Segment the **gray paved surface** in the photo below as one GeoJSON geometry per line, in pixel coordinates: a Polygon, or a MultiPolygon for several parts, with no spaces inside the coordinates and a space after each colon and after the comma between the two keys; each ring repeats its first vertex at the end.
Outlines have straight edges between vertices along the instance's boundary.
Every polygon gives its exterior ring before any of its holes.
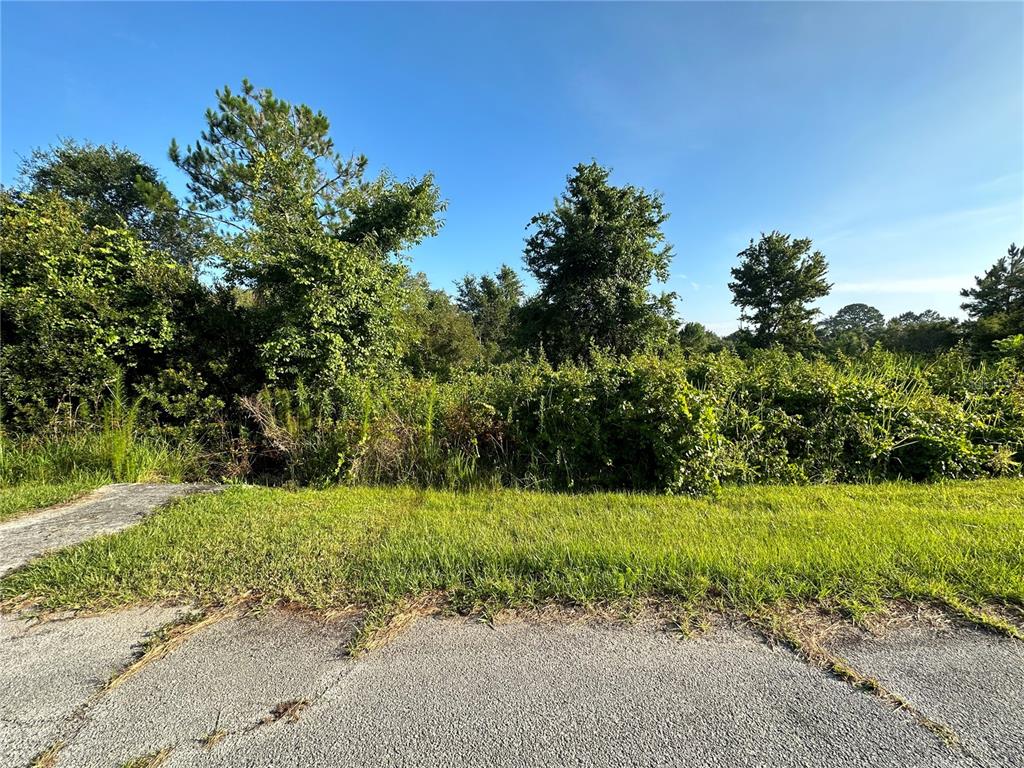
{"type": "Polygon", "coordinates": [[[1024,768],[1024,643],[980,631],[907,628],[888,633],[883,638],[870,638],[836,649],[857,666],[870,670],[887,687],[952,727],[959,733],[965,749],[978,758],[980,764],[1024,768]]]}
{"type": "Polygon", "coordinates": [[[1024,758],[1018,738],[1023,728],[1019,647],[973,631],[952,635],[937,644],[929,637],[900,633],[883,642],[863,642],[843,649],[866,666],[894,671],[894,682],[912,666],[914,679],[941,679],[953,674],[962,695],[949,701],[923,684],[900,691],[929,716],[952,721],[968,750],[950,748],[910,717],[740,630],[722,629],[693,640],[650,629],[587,625],[511,623],[495,627],[457,619],[421,619],[389,645],[354,660],[342,655],[352,627],[343,623],[324,625],[278,611],[215,623],[199,631],[173,653],[149,665],[111,691],[90,697],[137,638],[169,615],[165,612],[108,615],[24,629],[14,617],[1,618],[0,668],[16,668],[15,684],[0,689],[0,712],[14,720],[0,740],[0,765],[18,765],[58,737],[66,741],[56,766],[118,766],[132,758],[170,747],[166,766],[601,766],[1021,766],[1024,758]],[[296,720],[271,716],[280,704],[305,701],[296,720]],[[212,748],[200,742],[216,729],[226,733],[212,748]]]}
{"type": "Polygon", "coordinates": [[[47,550],[68,546],[102,534],[115,532],[136,523],[155,509],[173,499],[200,490],[208,490],[211,486],[160,484],[114,484],[106,486],[76,502],[16,518],[0,525],[0,576],[24,564],[47,550]]]}
{"type": "MultiPolygon", "coordinates": [[[[89,713],[88,721],[65,750],[59,765],[116,766],[138,756],[174,745],[181,765],[200,764],[208,755],[197,742],[216,730],[240,734],[259,728],[278,733],[284,724],[260,724],[281,703],[293,701],[315,701],[351,669],[351,662],[344,657],[344,645],[350,634],[345,624],[326,628],[275,611],[262,617],[225,621],[213,625],[190,640],[173,655],[147,668],[104,697],[89,713]]],[[[267,765],[262,759],[246,755],[247,765],[267,765]]]]}
{"type": "Polygon", "coordinates": [[[0,616],[0,767],[25,765],[35,755],[78,726],[78,715],[112,675],[132,661],[136,646],[151,631],[176,618],[181,611],[171,609],[138,609],[122,611],[111,615],[38,623],[0,616]]]}

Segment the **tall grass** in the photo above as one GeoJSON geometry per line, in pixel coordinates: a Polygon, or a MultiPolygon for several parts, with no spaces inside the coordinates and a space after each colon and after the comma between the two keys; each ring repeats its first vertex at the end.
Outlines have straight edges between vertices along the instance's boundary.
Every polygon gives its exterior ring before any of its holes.
{"type": "Polygon", "coordinates": [[[198,450],[191,445],[173,445],[161,438],[146,434],[140,423],[141,403],[127,399],[120,384],[116,384],[102,404],[95,419],[85,407],[55,417],[47,430],[29,435],[9,435],[0,427],[0,489],[29,484],[54,483],[76,483],[96,486],[110,482],[176,482],[201,476],[202,468],[198,450]]]}
{"type": "Polygon", "coordinates": [[[338,405],[323,397],[316,397],[300,384],[295,391],[265,388],[255,396],[242,398],[240,403],[258,429],[256,467],[266,468],[269,478],[254,472],[257,479],[285,479],[294,485],[320,487],[341,483],[368,485],[406,485],[450,489],[494,488],[501,484],[501,475],[482,461],[480,443],[485,441],[493,451],[496,443],[489,432],[494,409],[465,397],[465,393],[427,379],[412,379],[373,389],[363,381],[355,384],[347,394],[347,402],[338,405]]]}

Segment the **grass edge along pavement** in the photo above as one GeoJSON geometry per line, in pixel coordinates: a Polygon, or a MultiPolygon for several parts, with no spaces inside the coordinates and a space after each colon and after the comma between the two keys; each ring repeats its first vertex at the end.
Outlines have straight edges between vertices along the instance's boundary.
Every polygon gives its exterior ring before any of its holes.
{"type": "Polygon", "coordinates": [[[64,482],[55,483],[45,482],[33,482],[21,483],[11,486],[0,486],[0,523],[6,522],[30,513],[55,506],[65,504],[83,497],[103,485],[103,480],[83,475],[64,482]]]}
{"type": "Polygon", "coordinates": [[[819,605],[856,615],[898,600],[938,602],[978,623],[988,624],[988,605],[1018,612],[1024,601],[1024,480],[988,480],[920,485],[894,483],[866,486],[752,486],[726,489],[714,499],[611,493],[571,495],[516,491],[460,493],[397,488],[336,488],[317,491],[240,487],[180,500],[133,528],[47,555],[0,580],[0,597],[8,606],[32,602],[44,609],[100,609],[169,599],[204,605],[230,604],[243,596],[325,612],[358,605],[378,612],[433,593],[462,611],[557,604],[586,607],[651,601],[752,612],[779,603],[819,605]]]}

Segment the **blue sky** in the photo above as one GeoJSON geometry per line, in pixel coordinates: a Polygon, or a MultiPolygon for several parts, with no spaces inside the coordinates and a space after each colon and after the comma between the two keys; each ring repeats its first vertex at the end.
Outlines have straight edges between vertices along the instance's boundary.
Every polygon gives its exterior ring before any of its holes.
{"type": "Polygon", "coordinates": [[[449,206],[442,234],[412,252],[412,266],[446,289],[465,272],[494,271],[503,261],[520,268],[524,228],[532,215],[551,206],[573,164],[593,158],[614,168],[613,180],[660,190],[672,216],[665,229],[676,253],[668,288],[679,292],[681,315],[725,332],[737,324],[727,284],[736,253],[761,231],[777,229],[812,238],[830,260],[834,292],[820,304],[827,313],[855,300],[874,304],[887,314],[930,308],[957,314],[960,289],[1024,235],[1024,4],[884,3],[472,4],[2,3],[2,179],[8,184],[16,178],[18,157],[61,136],[126,145],[160,168],[176,192],[183,181],[165,157],[169,141],[193,142],[217,87],[248,79],[327,113],[338,148],[363,154],[402,177],[433,170],[449,206]]]}

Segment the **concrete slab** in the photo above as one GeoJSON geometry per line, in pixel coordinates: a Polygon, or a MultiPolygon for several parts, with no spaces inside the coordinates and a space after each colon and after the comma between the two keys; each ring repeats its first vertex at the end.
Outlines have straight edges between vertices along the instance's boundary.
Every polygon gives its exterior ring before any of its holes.
{"type": "Polygon", "coordinates": [[[911,627],[892,631],[879,638],[867,636],[847,642],[835,650],[858,668],[869,673],[930,716],[942,720],[956,730],[966,750],[976,756],[979,765],[1018,768],[1024,765],[1024,643],[985,632],[962,628],[952,629],[911,627]]]}
{"type": "Polygon", "coordinates": [[[59,739],[67,737],[75,725],[81,710],[115,673],[132,661],[138,645],[154,630],[180,616],[183,610],[171,608],[130,609],[105,615],[38,623],[8,615],[0,615],[0,767],[25,765],[37,754],[59,739]]]}
{"type": "Polygon", "coordinates": [[[221,621],[202,630],[170,655],[143,668],[89,709],[83,727],[61,753],[57,766],[119,766],[132,759],[170,746],[178,754],[205,753],[198,743],[217,730],[242,734],[272,727],[276,716],[288,721],[288,702],[314,702],[349,672],[353,664],[343,653],[354,626],[340,622],[324,626],[283,611],[270,611],[261,615],[221,621]]]}
{"type": "MultiPolygon", "coordinates": [[[[961,767],[975,763],[945,746],[906,715],[806,665],[785,650],[770,648],[751,635],[726,630],[692,641],[655,631],[575,625],[508,624],[493,629],[476,622],[422,619],[394,643],[351,664],[293,723],[283,722],[231,734],[211,749],[185,742],[173,751],[165,766],[662,766],[826,766],[961,767]]],[[[107,739],[123,737],[123,732],[109,731],[107,739]]]]}

